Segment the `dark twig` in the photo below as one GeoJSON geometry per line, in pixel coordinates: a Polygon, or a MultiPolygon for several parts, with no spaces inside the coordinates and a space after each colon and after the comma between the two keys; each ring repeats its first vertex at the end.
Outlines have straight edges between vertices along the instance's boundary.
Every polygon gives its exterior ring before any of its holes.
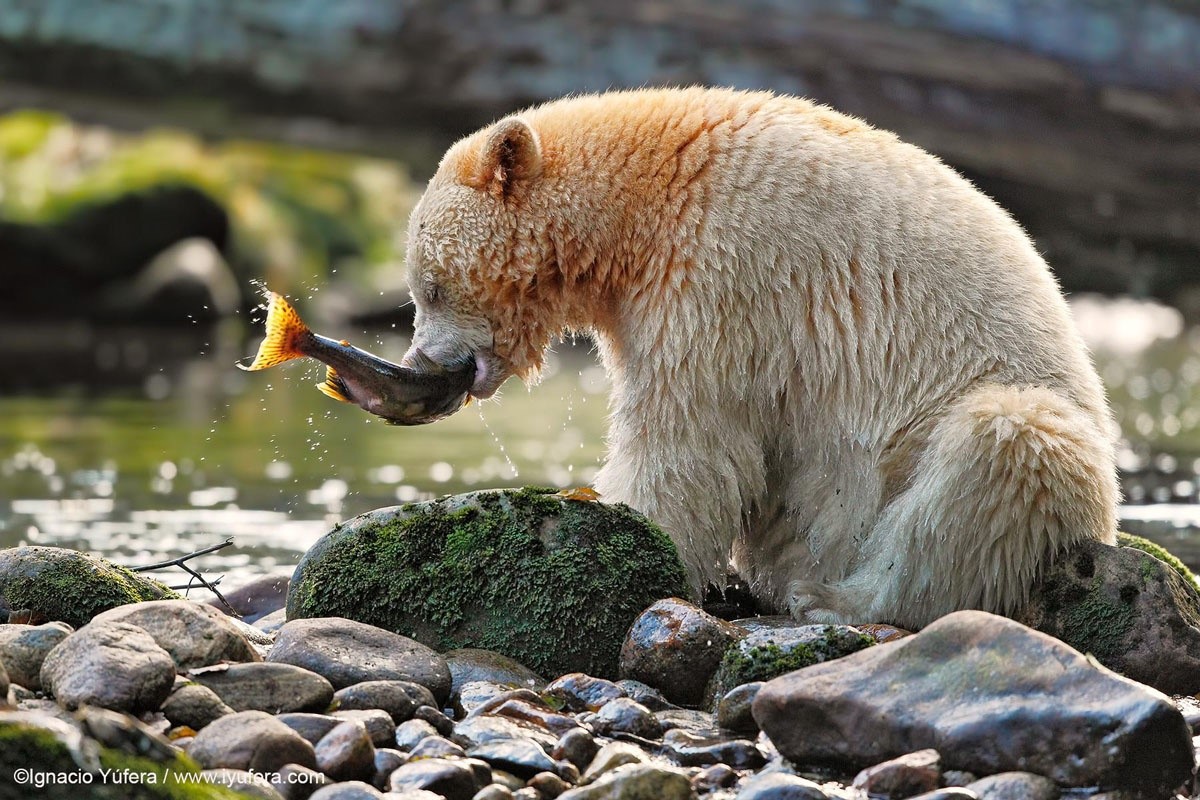
{"type": "Polygon", "coordinates": [[[236,610],[215,586],[223,579],[223,575],[212,581],[207,580],[198,572],[189,566],[186,562],[193,558],[220,550],[233,544],[233,539],[231,536],[222,543],[197,550],[174,559],[153,564],[130,568],[135,572],[144,572],[172,567],[179,567],[189,574],[191,578],[187,585],[168,587],[172,589],[182,589],[186,592],[198,584],[212,593],[217,597],[230,613],[237,615],[236,610]]]}

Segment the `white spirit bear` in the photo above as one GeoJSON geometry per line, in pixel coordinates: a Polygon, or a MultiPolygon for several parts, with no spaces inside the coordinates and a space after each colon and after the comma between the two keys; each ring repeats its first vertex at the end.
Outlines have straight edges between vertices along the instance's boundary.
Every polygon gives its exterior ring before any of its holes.
{"type": "Polygon", "coordinates": [[[690,89],[623,92],[564,99],[504,119],[450,148],[410,220],[408,261],[417,314],[413,348],[448,370],[474,369],[472,395],[488,398],[511,374],[534,380],[546,347],[567,330],[591,332],[612,382],[610,452],[595,484],[605,500],[626,502],[661,524],[678,545],[696,586],[723,581],[730,558],[764,603],[812,622],[891,622],[914,629],[956,609],[1016,612],[1044,562],[1078,540],[1115,541],[1114,429],[1099,381],[1054,278],[1024,232],[1002,209],[934,157],[886,132],[806,100],[763,93],[690,89]]]}

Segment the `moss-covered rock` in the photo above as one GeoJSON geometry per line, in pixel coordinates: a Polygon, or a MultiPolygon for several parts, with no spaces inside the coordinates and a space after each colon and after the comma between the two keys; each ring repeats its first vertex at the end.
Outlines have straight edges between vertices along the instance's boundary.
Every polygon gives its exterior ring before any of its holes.
{"type": "Polygon", "coordinates": [[[373,511],[337,527],[312,547],[296,569],[287,598],[288,617],[346,617],[409,636],[440,651],[472,646],[502,653],[547,676],[577,671],[615,678],[619,651],[627,629],[638,613],[660,597],[690,594],[684,570],[674,545],[662,531],[629,507],[566,498],[549,489],[530,488],[472,493],[373,511]]]}
{"type": "Polygon", "coordinates": [[[1192,585],[1200,589],[1200,579],[1177,557],[1171,553],[1164,547],[1146,538],[1123,532],[1118,532],[1117,537],[1118,546],[1131,548],[1143,551],[1163,562],[1173,569],[1192,585]]]}
{"type": "Polygon", "coordinates": [[[100,612],[122,605],[149,600],[178,599],[179,595],[160,583],[141,576],[119,565],[85,553],[61,548],[26,546],[0,550],[0,596],[11,610],[28,609],[52,621],[63,621],[75,627],[84,625],[100,612]]]}
{"type": "Polygon", "coordinates": [[[175,755],[165,760],[157,760],[99,744],[72,725],[55,718],[27,712],[0,712],[0,797],[48,798],[69,797],[73,800],[237,800],[245,797],[228,789],[202,782],[197,764],[185,755],[175,755]],[[38,785],[17,772],[21,768],[30,769],[43,785],[38,785]]]}
{"type": "Polygon", "coordinates": [[[766,628],[754,631],[728,648],[709,684],[706,694],[711,705],[715,706],[725,694],[738,686],[752,682],[767,681],[793,671],[848,655],[875,644],[874,639],[852,627],[844,625],[802,625],[791,627],[766,628]]]}

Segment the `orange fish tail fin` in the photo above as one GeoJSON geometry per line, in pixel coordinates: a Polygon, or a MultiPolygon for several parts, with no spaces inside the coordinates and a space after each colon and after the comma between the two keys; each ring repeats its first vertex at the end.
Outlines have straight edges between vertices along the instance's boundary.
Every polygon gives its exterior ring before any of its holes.
{"type": "Polygon", "coordinates": [[[266,334],[252,363],[248,366],[238,365],[243,369],[249,371],[263,370],[305,355],[298,347],[299,341],[310,332],[293,307],[281,296],[273,292],[269,296],[269,302],[265,326],[266,334]]]}
{"type": "Polygon", "coordinates": [[[348,403],[352,402],[346,395],[346,386],[335,370],[331,367],[327,367],[326,378],[325,382],[317,385],[318,390],[327,396],[335,400],[348,403]]]}

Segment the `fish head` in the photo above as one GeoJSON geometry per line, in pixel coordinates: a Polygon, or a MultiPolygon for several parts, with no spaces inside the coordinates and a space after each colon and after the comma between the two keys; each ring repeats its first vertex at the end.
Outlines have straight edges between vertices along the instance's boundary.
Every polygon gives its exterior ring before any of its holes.
{"type": "Polygon", "coordinates": [[[390,385],[386,396],[367,397],[360,404],[364,409],[381,417],[389,424],[405,426],[427,424],[447,417],[468,404],[471,396],[469,391],[474,379],[475,368],[473,362],[465,361],[448,369],[429,358],[420,349],[413,347],[401,361],[401,379],[390,385]]]}

